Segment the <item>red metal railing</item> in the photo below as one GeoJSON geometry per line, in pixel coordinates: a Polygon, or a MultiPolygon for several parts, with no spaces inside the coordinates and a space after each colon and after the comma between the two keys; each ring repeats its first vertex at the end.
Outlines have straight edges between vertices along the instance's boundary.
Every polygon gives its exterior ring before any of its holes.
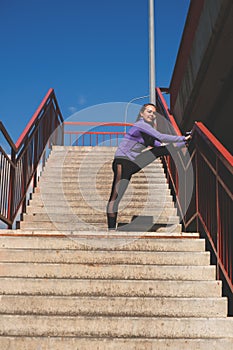
{"type": "MultiPolygon", "coordinates": [[[[212,261],[217,265],[217,278],[222,279],[227,286],[232,304],[233,282],[233,219],[232,215],[233,211],[233,157],[204,125],[200,122],[196,122],[192,131],[192,140],[189,147],[190,156],[187,161],[181,152],[179,167],[183,169],[182,182],[180,186],[178,176],[177,167],[171,157],[166,157],[165,160],[168,180],[175,193],[177,200],[177,204],[180,214],[183,219],[183,226],[186,231],[196,231],[201,233],[207,240],[208,246],[212,252],[212,261]],[[192,167],[194,184],[192,200],[187,199],[187,194],[190,190],[189,186],[190,182],[188,178],[192,167]]],[[[178,126],[166,107],[166,103],[159,89],[157,89],[157,95],[160,102],[163,106],[166,116],[170,121],[173,128],[177,133],[178,126]]]]}
{"type": "Polygon", "coordinates": [[[0,121],[0,130],[6,141],[9,147],[9,152],[5,151],[0,145],[0,220],[7,224],[9,228],[11,228],[20,208],[24,213],[26,208],[26,198],[27,192],[30,186],[35,187],[37,183],[37,169],[41,160],[45,161],[46,153],[46,147],[55,144],[63,144],[63,119],[53,89],[50,89],[46,95],[35,113],[19,138],[15,144],[10,137],[2,123],[0,121]]]}
{"type": "MultiPolygon", "coordinates": [[[[233,157],[205,127],[202,123],[196,123],[192,131],[193,137],[189,149],[190,157],[186,158],[181,151],[177,160],[182,173],[178,174],[177,165],[171,157],[166,157],[165,161],[168,181],[176,196],[177,207],[182,218],[184,229],[188,231],[197,231],[206,236],[217,265],[217,277],[226,281],[230,291],[233,292],[233,244],[232,235],[233,223],[232,219],[233,199],[232,191],[233,157]],[[189,177],[193,173],[194,186],[193,195],[189,198],[191,189],[189,177]]],[[[63,119],[57,103],[54,91],[50,89],[17,142],[14,144],[1,122],[0,129],[11,150],[10,157],[0,145],[0,219],[11,227],[20,207],[25,211],[27,191],[32,181],[35,188],[37,180],[37,168],[40,161],[45,157],[47,145],[56,144],[63,144],[65,136],[69,137],[70,144],[75,145],[112,145],[117,146],[125,132],[124,127],[132,125],[121,123],[67,122],[64,123],[66,127],[88,127],[88,130],[63,130],[63,119]],[[119,126],[120,130],[116,131],[119,126]]],[[[174,119],[169,112],[165,101],[159,89],[157,89],[157,105],[160,113],[172,123],[160,126],[166,129],[160,131],[181,134],[174,119]]]]}
{"type": "Polygon", "coordinates": [[[121,139],[125,134],[125,127],[133,125],[129,123],[120,123],[114,122],[110,123],[106,122],[68,122],[64,121],[64,134],[65,144],[76,146],[118,146],[121,139]],[[76,130],[80,127],[88,129],[86,130],[76,130]],[[66,130],[69,126],[72,130],[66,130]],[[118,131],[115,129],[119,129],[118,131]]]}

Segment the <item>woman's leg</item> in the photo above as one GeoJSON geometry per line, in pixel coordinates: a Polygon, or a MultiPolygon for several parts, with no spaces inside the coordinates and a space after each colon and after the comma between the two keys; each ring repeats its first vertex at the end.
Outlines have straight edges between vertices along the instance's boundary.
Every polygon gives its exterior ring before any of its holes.
{"type": "Polygon", "coordinates": [[[174,154],[174,150],[178,151],[172,144],[167,146],[155,147],[147,151],[141,153],[133,162],[125,159],[114,160],[113,164],[113,168],[114,176],[111,193],[107,206],[107,211],[108,229],[116,229],[116,223],[119,203],[123,196],[127,188],[132,175],[136,173],[159,157],[167,155],[174,154]]]}
{"type": "Polygon", "coordinates": [[[131,178],[131,168],[133,167],[130,167],[127,160],[123,160],[119,162],[115,160],[113,163],[113,168],[114,176],[111,193],[110,196],[107,206],[107,214],[108,228],[114,230],[116,229],[116,225],[118,209],[120,201],[122,198],[128,186],[129,182],[131,178]]]}
{"type": "Polygon", "coordinates": [[[171,153],[173,153],[175,149],[175,148],[172,144],[167,146],[154,147],[149,150],[146,151],[141,153],[140,155],[136,157],[134,163],[139,167],[137,168],[141,169],[145,167],[151,163],[157,158],[162,156],[171,155],[171,153]]]}

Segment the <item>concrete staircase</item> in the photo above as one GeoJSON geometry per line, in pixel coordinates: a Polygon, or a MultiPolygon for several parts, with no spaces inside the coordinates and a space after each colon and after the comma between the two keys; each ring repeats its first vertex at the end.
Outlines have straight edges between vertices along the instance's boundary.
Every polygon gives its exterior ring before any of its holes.
{"type": "MultiPolygon", "coordinates": [[[[39,186],[34,195],[27,213],[20,224],[20,228],[24,230],[42,230],[77,231],[83,230],[88,231],[95,231],[106,230],[106,203],[110,194],[113,175],[111,168],[115,148],[109,147],[69,147],[64,148],[56,146],[49,159],[39,186]]],[[[170,231],[181,232],[181,227],[164,174],[160,159],[134,176],[120,206],[118,221],[122,224],[129,224],[123,228],[132,231],[140,228],[144,231],[152,228],[155,223],[157,231],[163,232],[170,231]]]]}
{"type": "Polygon", "coordinates": [[[210,255],[205,250],[205,241],[194,233],[187,234],[182,232],[165,180],[161,163],[157,161],[135,177],[121,205],[119,221],[125,224],[120,232],[109,233],[106,229],[105,208],[110,188],[112,176],[110,165],[114,150],[110,148],[69,148],[55,147],[40,180],[40,184],[20,225],[20,229],[9,232],[1,230],[0,243],[0,350],[71,350],[154,349],[159,350],[170,349],[205,350],[209,348],[217,350],[229,350],[233,348],[233,318],[227,316],[227,299],[222,297],[221,284],[215,277],[215,267],[210,265],[210,255]],[[142,218],[131,223],[133,214],[142,218]],[[139,231],[133,230],[139,226],[139,231]],[[142,228],[148,228],[149,232],[142,228]]]}

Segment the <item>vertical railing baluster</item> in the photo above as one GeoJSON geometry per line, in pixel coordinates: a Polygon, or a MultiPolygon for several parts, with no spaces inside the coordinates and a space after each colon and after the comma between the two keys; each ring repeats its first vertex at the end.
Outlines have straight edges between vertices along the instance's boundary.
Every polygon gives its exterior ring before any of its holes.
{"type": "MultiPolygon", "coordinates": [[[[217,237],[216,238],[216,246],[217,254],[220,258],[220,260],[222,255],[221,246],[221,237],[220,239],[221,231],[220,214],[219,209],[220,211],[219,200],[219,193],[218,174],[218,159],[216,155],[215,160],[215,164],[216,174],[215,178],[216,196],[216,204],[215,202],[216,208],[216,214],[217,218],[216,233],[217,237]]],[[[218,259],[217,260],[217,279],[220,279],[220,269],[218,259]]]]}
{"type": "Polygon", "coordinates": [[[14,213],[14,205],[15,207],[14,198],[15,192],[14,188],[15,182],[15,177],[16,159],[16,155],[14,150],[12,147],[11,152],[11,158],[12,164],[10,170],[9,188],[8,213],[8,219],[10,220],[11,224],[8,225],[8,228],[12,228],[14,213]]]}

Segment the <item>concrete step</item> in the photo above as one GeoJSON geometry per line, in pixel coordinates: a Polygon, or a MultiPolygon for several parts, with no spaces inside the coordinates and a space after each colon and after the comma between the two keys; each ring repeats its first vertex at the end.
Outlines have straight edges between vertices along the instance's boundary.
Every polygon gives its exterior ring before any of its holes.
{"type": "MultiPolygon", "coordinates": [[[[71,221],[63,222],[54,220],[52,217],[50,221],[20,221],[20,229],[33,230],[44,230],[67,231],[72,231],[72,233],[80,231],[105,231],[105,235],[107,232],[107,223],[106,219],[97,218],[99,219],[91,218],[88,220],[87,216],[81,216],[74,215],[74,219],[71,221]]],[[[178,221],[177,217],[172,217],[167,220],[158,218],[154,223],[149,220],[146,222],[131,222],[131,217],[125,217],[121,218],[119,215],[118,229],[122,231],[134,231],[147,232],[150,230],[158,232],[165,232],[169,234],[175,232],[180,232],[181,230],[180,224],[177,223],[178,221]]]]}
{"type": "MultiPolygon", "coordinates": [[[[68,152],[64,153],[58,152],[59,153],[55,153],[51,154],[47,160],[48,164],[49,162],[58,161],[62,161],[66,164],[70,159],[73,160],[80,160],[80,161],[84,160],[85,162],[89,162],[93,161],[98,160],[104,163],[107,163],[112,164],[114,157],[115,154],[110,152],[101,152],[103,153],[97,152],[88,152],[90,153],[82,152],[68,152]]],[[[158,158],[148,165],[148,166],[152,167],[157,165],[158,164],[162,165],[162,162],[160,158],[158,158]]]]}
{"type": "Polygon", "coordinates": [[[21,230],[26,231],[28,231],[28,234],[35,234],[36,231],[44,231],[44,234],[47,235],[49,230],[51,234],[57,235],[57,232],[67,232],[67,234],[73,233],[75,232],[79,233],[82,231],[102,231],[107,228],[107,224],[101,223],[96,223],[92,225],[92,224],[80,222],[81,223],[56,223],[55,221],[51,222],[28,222],[20,221],[19,225],[20,227],[20,232],[21,230]]]}
{"type": "MultiPolygon", "coordinates": [[[[94,156],[93,158],[87,157],[76,157],[78,156],[55,159],[51,159],[46,163],[51,167],[58,167],[58,166],[63,168],[68,167],[70,167],[71,164],[74,165],[93,168],[96,166],[100,165],[102,167],[106,167],[110,169],[111,169],[113,159],[110,155],[110,157],[104,155],[101,157],[94,156]]],[[[160,162],[153,162],[152,164],[147,166],[145,169],[148,167],[152,169],[162,168],[162,163],[160,162]]]]}
{"type": "MultiPolygon", "coordinates": [[[[127,191],[125,193],[121,201],[121,203],[125,201],[126,202],[133,199],[134,203],[143,201],[142,206],[146,199],[147,200],[151,203],[154,204],[162,203],[167,202],[172,202],[174,207],[174,201],[173,203],[172,197],[170,193],[170,190],[166,189],[162,191],[154,193],[146,191],[145,192],[144,190],[142,195],[135,195],[134,190],[129,187],[127,191]]],[[[39,190],[32,194],[31,198],[33,198],[30,200],[41,199],[42,197],[48,200],[54,196],[54,198],[59,196],[60,200],[64,198],[60,195],[64,193],[66,200],[67,200],[67,193],[69,196],[69,200],[72,200],[71,191],[63,191],[59,193],[55,193],[47,194],[45,193],[47,192],[39,190]]],[[[101,201],[101,202],[105,201],[107,204],[107,201],[110,195],[110,189],[101,197],[97,196],[97,199],[94,195],[92,196],[88,196],[88,203],[89,201],[96,202],[101,201]],[[107,199],[102,199],[105,198],[107,199]]],[[[79,196],[86,193],[83,189],[74,195],[79,196]]],[[[99,195],[99,191],[98,189],[98,193],[99,195]]],[[[85,198],[82,199],[85,200],[85,198]]]]}
{"type": "Polygon", "coordinates": [[[199,266],[167,265],[163,266],[159,265],[152,265],[148,266],[144,265],[112,264],[94,264],[92,263],[88,264],[76,263],[78,264],[71,263],[67,264],[45,263],[19,263],[0,263],[0,277],[13,277],[44,278],[76,278],[107,279],[111,278],[112,279],[161,280],[187,280],[191,281],[202,280],[214,280],[216,270],[215,266],[199,266]]]}
{"type": "MultiPolygon", "coordinates": [[[[92,223],[106,223],[106,213],[96,212],[95,213],[93,209],[86,212],[73,213],[62,215],[55,213],[49,213],[49,215],[41,213],[37,214],[23,214],[23,223],[44,222],[54,222],[63,224],[67,223],[75,225],[81,222],[92,223]]],[[[179,217],[175,215],[164,214],[160,212],[149,213],[145,213],[141,211],[137,212],[135,210],[129,211],[129,209],[127,213],[123,212],[118,212],[118,222],[135,224],[135,227],[145,224],[148,225],[152,225],[155,223],[160,223],[167,224],[165,223],[175,224],[179,224],[179,217]],[[133,221],[132,220],[134,215],[138,215],[133,221]]]]}
{"type": "Polygon", "coordinates": [[[6,336],[43,336],[48,337],[52,336],[79,337],[102,337],[117,338],[122,338],[129,337],[134,338],[138,337],[147,338],[191,338],[191,339],[200,337],[205,339],[214,338],[225,338],[227,334],[229,339],[233,340],[233,318],[167,318],[161,317],[157,318],[153,317],[111,317],[75,316],[71,317],[57,316],[40,316],[6,315],[2,315],[0,321],[0,335],[6,336]]]}
{"type": "MultiPolygon", "coordinates": [[[[101,178],[105,176],[105,179],[109,181],[112,180],[113,173],[110,167],[89,167],[87,173],[87,168],[83,169],[75,166],[68,166],[64,167],[61,165],[56,167],[52,167],[48,164],[45,168],[41,174],[41,179],[44,179],[45,177],[60,178],[66,176],[76,176],[83,177],[87,176],[92,178],[94,177],[101,178]]],[[[165,176],[163,168],[158,168],[152,169],[147,169],[146,167],[144,172],[140,171],[132,176],[132,180],[142,178],[147,179],[152,178],[157,178],[159,177],[164,178],[165,176]]]]}
{"type": "MultiPolygon", "coordinates": [[[[82,186],[82,184],[77,184],[77,186],[69,187],[55,187],[39,188],[35,189],[34,193],[37,194],[37,193],[42,194],[42,196],[50,194],[54,194],[54,196],[58,194],[67,196],[72,195],[78,195],[82,194],[84,196],[86,195],[94,199],[96,196],[98,200],[100,200],[99,195],[105,198],[109,198],[111,191],[111,186],[82,186]]],[[[171,196],[171,193],[167,186],[162,187],[162,186],[157,187],[157,185],[153,188],[152,186],[148,187],[147,185],[142,185],[134,186],[130,185],[125,193],[123,197],[124,198],[140,197],[143,203],[147,198],[152,199],[153,202],[157,202],[167,197],[171,196]]]]}
{"type": "Polygon", "coordinates": [[[75,146],[57,145],[53,145],[52,147],[52,151],[61,151],[65,152],[70,151],[77,152],[89,152],[95,150],[93,151],[98,151],[102,152],[103,150],[106,152],[108,151],[115,152],[117,148],[116,146],[75,146]]]}
{"type": "MultiPolygon", "coordinates": [[[[77,219],[75,218],[80,216],[88,222],[99,222],[106,221],[106,213],[102,211],[89,207],[90,208],[79,208],[76,210],[68,210],[64,213],[50,212],[43,213],[23,214],[23,221],[27,222],[44,221],[49,221],[51,220],[59,222],[71,222],[77,219]]],[[[177,212],[175,208],[163,209],[162,207],[161,210],[139,208],[139,209],[130,208],[126,208],[123,212],[118,212],[118,219],[123,221],[127,220],[131,220],[132,216],[137,215],[142,215],[149,218],[147,219],[152,221],[150,222],[155,222],[159,220],[171,221],[173,223],[179,223],[179,217],[175,215],[177,212]]],[[[138,217],[138,222],[140,221],[140,217],[138,217]]]]}
{"type": "MultiPolygon", "coordinates": [[[[63,208],[67,207],[72,208],[95,208],[97,209],[104,208],[105,211],[108,200],[109,193],[104,195],[98,192],[90,194],[90,192],[73,193],[65,191],[63,192],[51,193],[47,192],[43,193],[39,192],[34,193],[31,200],[29,202],[31,207],[35,207],[42,206],[46,207],[63,208]]],[[[162,210],[166,208],[171,208],[175,209],[171,196],[167,194],[163,196],[139,196],[132,193],[127,193],[122,199],[120,203],[119,210],[124,210],[128,207],[137,209],[138,208],[147,208],[152,210],[162,210]]]]}
{"type": "MultiPolygon", "coordinates": [[[[44,171],[43,170],[43,174],[61,174],[64,172],[71,172],[75,170],[80,173],[84,175],[84,174],[88,174],[94,175],[92,174],[97,174],[101,176],[105,173],[107,173],[109,177],[113,175],[113,170],[112,172],[111,164],[103,164],[99,162],[88,164],[80,162],[69,162],[61,164],[60,164],[56,162],[53,166],[53,164],[47,164],[44,171]]],[[[148,168],[146,167],[143,172],[145,177],[151,175],[157,174],[161,174],[161,176],[165,176],[164,173],[164,169],[161,167],[162,166],[158,164],[152,168],[148,168]]],[[[136,173],[135,176],[137,176],[136,173]]]]}
{"type": "Polygon", "coordinates": [[[51,278],[34,278],[34,279],[22,277],[0,277],[0,294],[4,295],[8,294],[13,295],[31,295],[66,296],[93,296],[118,297],[122,296],[160,298],[164,297],[169,298],[220,298],[222,295],[222,282],[213,280],[208,281],[171,280],[127,280],[99,279],[51,278]]]}
{"type": "MultiPolygon", "coordinates": [[[[87,193],[91,192],[98,193],[104,193],[110,195],[111,189],[111,184],[105,184],[97,183],[87,184],[80,182],[65,184],[54,184],[52,187],[50,184],[46,185],[43,184],[40,188],[36,188],[34,192],[45,193],[61,193],[65,192],[66,193],[72,192],[77,193],[87,193]]],[[[143,183],[141,184],[130,184],[127,189],[127,192],[132,195],[133,194],[142,194],[143,197],[147,196],[150,191],[152,196],[156,196],[157,194],[161,195],[164,190],[164,194],[171,194],[167,184],[165,183],[151,184],[143,183]]]]}
{"type": "MultiPolygon", "coordinates": [[[[80,207],[84,206],[99,207],[98,203],[101,203],[101,208],[102,206],[106,207],[111,191],[105,191],[96,189],[98,190],[88,191],[84,190],[76,191],[67,190],[55,192],[49,191],[37,192],[33,194],[29,203],[34,205],[39,203],[50,206],[53,202],[54,207],[62,206],[73,206],[78,207],[74,203],[80,204],[80,207]]],[[[132,208],[143,207],[141,208],[147,207],[153,209],[157,207],[158,208],[160,202],[160,207],[164,208],[169,201],[173,209],[174,207],[174,202],[172,202],[172,198],[168,190],[162,191],[163,195],[155,193],[145,193],[141,194],[138,190],[136,194],[133,190],[129,190],[123,197],[119,207],[121,211],[129,206],[132,208]]]]}
{"type": "MultiPolygon", "coordinates": [[[[88,179],[86,176],[80,177],[79,178],[78,174],[75,176],[69,176],[65,177],[63,176],[60,178],[55,178],[46,176],[46,178],[42,179],[41,178],[40,184],[39,182],[40,187],[51,186],[51,187],[60,186],[65,186],[81,184],[88,185],[104,185],[111,186],[112,182],[113,181],[106,181],[106,173],[102,178],[98,177],[99,178],[89,176],[88,179]]],[[[163,177],[158,177],[146,179],[142,177],[131,180],[130,183],[132,185],[145,185],[149,186],[154,184],[155,185],[165,184],[167,185],[166,179],[163,177]]]]}
{"type": "MultiPolygon", "coordinates": [[[[48,165],[48,167],[44,170],[40,179],[40,181],[46,181],[47,177],[49,179],[56,180],[56,178],[58,174],[63,177],[69,176],[69,177],[73,178],[77,178],[78,175],[81,178],[85,178],[86,174],[78,171],[80,170],[76,168],[62,169],[58,172],[54,169],[48,165]]],[[[164,178],[165,176],[164,171],[162,168],[161,170],[157,169],[156,171],[144,172],[141,171],[133,175],[131,181],[134,181],[134,179],[145,179],[149,178],[153,179],[164,178]]],[[[105,172],[101,170],[97,173],[95,173],[97,172],[89,173],[89,178],[101,178],[105,176],[105,180],[107,180],[106,177],[106,172],[105,172]]],[[[109,183],[112,179],[113,174],[111,169],[111,175],[109,179],[108,178],[109,183]]],[[[109,173],[110,175],[110,170],[109,173]]]]}
{"type": "MultiPolygon", "coordinates": [[[[95,150],[83,152],[72,151],[66,152],[52,152],[49,157],[48,161],[55,159],[66,159],[64,160],[71,158],[78,159],[76,158],[96,159],[103,159],[106,161],[113,161],[115,154],[116,153],[111,151],[105,150],[95,150]]],[[[161,159],[157,158],[150,165],[155,163],[161,163],[161,159]]]]}
{"type": "Polygon", "coordinates": [[[79,157],[104,157],[104,155],[108,155],[109,156],[114,157],[115,152],[111,150],[103,150],[105,151],[98,149],[94,149],[90,151],[82,151],[80,152],[76,150],[71,151],[57,152],[52,152],[50,155],[49,159],[57,158],[62,157],[70,157],[74,156],[79,157]]]}
{"type": "Polygon", "coordinates": [[[11,230],[12,237],[8,235],[10,231],[6,230],[6,236],[0,236],[0,247],[6,249],[40,249],[61,250],[76,250],[95,251],[100,249],[109,251],[124,251],[129,252],[134,251],[163,252],[205,252],[205,240],[200,238],[196,239],[189,239],[180,237],[172,238],[143,238],[135,236],[134,238],[129,237],[128,233],[124,240],[122,240],[121,236],[115,235],[110,236],[106,231],[102,232],[102,236],[97,234],[93,235],[89,232],[83,232],[82,236],[75,237],[74,235],[46,236],[24,236],[24,231],[15,230],[11,230]],[[89,236],[92,241],[100,242],[100,247],[99,249],[96,245],[86,244],[84,233],[89,236]]]}
{"type": "MultiPolygon", "coordinates": [[[[20,224],[20,231],[23,230],[29,234],[33,235],[37,232],[43,232],[44,235],[48,235],[48,231],[56,236],[58,234],[71,235],[81,235],[83,231],[85,232],[89,231],[89,234],[92,234],[93,232],[111,236],[107,230],[107,222],[95,223],[89,223],[79,220],[81,222],[74,222],[69,223],[55,222],[29,222],[29,223],[21,221],[20,224]]],[[[137,225],[132,225],[131,223],[123,222],[125,226],[121,227],[120,235],[125,235],[126,238],[130,231],[137,235],[156,235],[156,237],[162,236],[166,237],[177,236],[181,237],[188,234],[183,234],[181,231],[182,227],[181,224],[174,224],[169,222],[165,223],[164,222],[155,224],[151,228],[151,224],[137,225]]],[[[191,233],[191,237],[199,237],[199,233],[191,233]]],[[[116,234],[115,231],[112,235],[116,234]]]]}
{"type": "MultiPolygon", "coordinates": [[[[52,211],[61,213],[63,210],[67,211],[68,209],[71,213],[75,212],[84,213],[87,209],[89,213],[95,211],[102,213],[106,213],[106,209],[108,201],[108,198],[102,198],[102,194],[98,192],[90,194],[90,192],[73,193],[73,195],[64,191],[64,193],[51,193],[51,197],[48,192],[32,195],[32,200],[30,200],[31,208],[35,207],[35,208],[39,209],[39,207],[44,208],[50,212],[52,211]],[[57,199],[59,203],[53,201],[57,199]]],[[[120,203],[118,211],[126,215],[138,215],[143,212],[143,215],[156,215],[159,213],[163,213],[167,215],[177,215],[177,210],[174,205],[174,203],[169,195],[162,197],[141,196],[141,201],[139,200],[139,196],[132,193],[124,197],[120,203]]],[[[27,211],[28,214],[31,210],[27,211]]]]}
{"type": "MultiPolygon", "coordinates": [[[[77,157],[81,158],[81,157],[93,159],[94,158],[101,158],[113,160],[115,155],[115,151],[109,150],[105,150],[105,151],[98,149],[93,150],[89,151],[89,150],[85,152],[77,152],[76,150],[70,151],[58,152],[54,152],[50,153],[48,160],[50,160],[58,158],[63,158],[65,159],[71,157],[77,157]]],[[[161,159],[159,158],[158,158],[154,160],[154,163],[161,163],[161,159]]]]}
{"type": "MultiPolygon", "coordinates": [[[[61,177],[62,174],[67,176],[72,175],[74,176],[78,174],[79,176],[84,177],[87,175],[91,177],[97,176],[98,178],[104,177],[104,175],[107,175],[107,180],[112,179],[113,175],[112,169],[110,165],[94,164],[91,166],[82,166],[75,164],[69,163],[65,165],[63,164],[60,165],[58,164],[50,166],[48,163],[45,168],[41,173],[41,178],[44,178],[46,176],[57,177],[57,176],[61,177]]],[[[135,174],[132,176],[132,180],[139,178],[144,178],[146,179],[151,177],[154,178],[161,177],[165,177],[164,169],[161,167],[156,167],[148,169],[146,167],[145,170],[135,174]]]]}
{"type": "MultiPolygon", "coordinates": [[[[77,194],[90,195],[90,194],[94,196],[97,193],[106,197],[110,197],[110,186],[109,189],[96,189],[85,187],[87,188],[79,188],[77,187],[73,189],[64,189],[63,187],[63,190],[59,189],[55,193],[55,189],[49,189],[40,190],[39,189],[39,193],[43,193],[43,196],[47,194],[54,194],[54,195],[65,192],[66,196],[77,194]]],[[[136,196],[140,196],[141,200],[146,197],[147,199],[148,195],[148,190],[144,188],[142,188],[134,187],[133,189],[131,185],[124,195],[124,197],[132,197],[132,195],[136,196]]],[[[170,190],[167,188],[161,188],[163,189],[158,189],[149,194],[151,195],[150,196],[155,198],[156,196],[156,200],[159,200],[159,198],[163,198],[167,195],[170,195],[170,190]],[[158,198],[157,196],[158,193],[158,198]]],[[[37,194],[38,190],[36,190],[35,194],[37,194]]]]}
{"type": "MultiPolygon", "coordinates": [[[[117,149],[117,147],[100,147],[96,146],[91,148],[85,147],[87,146],[78,146],[79,148],[76,148],[76,146],[70,146],[74,148],[72,149],[67,149],[67,148],[63,150],[54,150],[50,153],[49,157],[67,156],[74,155],[94,156],[98,155],[101,156],[105,155],[105,154],[114,156],[115,153],[117,149]],[[82,149],[81,149],[82,147],[84,148],[82,149]]],[[[156,161],[160,161],[158,157],[156,161]]]]}
{"type": "Polygon", "coordinates": [[[53,263],[63,263],[68,264],[72,263],[79,264],[108,264],[147,265],[185,265],[208,266],[210,263],[210,256],[209,252],[153,252],[131,251],[115,251],[97,250],[93,255],[93,251],[73,250],[29,249],[14,249],[0,249],[1,262],[8,262],[53,263]]]}
{"type": "MultiPolygon", "coordinates": [[[[104,162],[110,161],[112,162],[114,158],[115,154],[115,152],[108,152],[96,151],[97,150],[90,152],[55,152],[50,155],[47,161],[51,161],[55,159],[57,160],[60,159],[64,159],[64,161],[68,160],[69,159],[80,159],[93,160],[98,159],[106,161],[104,162]]],[[[160,164],[162,163],[160,159],[161,158],[157,158],[149,165],[156,164],[160,164]]]]}
{"type": "MultiPolygon", "coordinates": [[[[38,185],[40,187],[44,185],[57,183],[59,185],[69,183],[99,184],[103,184],[112,185],[113,174],[112,173],[108,175],[106,172],[103,174],[99,175],[89,173],[87,178],[87,173],[78,174],[78,170],[75,172],[64,172],[59,174],[54,172],[55,173],[48,173],[44,174],[40,178],[38,185]]],[[[142,184],[156,184],[163,183],[167,184],[167,181],[163,174],[155,174],[147,176],[143,176],[132,178],[129,185],[142,184]]]]}
{"type": "Polygon", "coordinates": [[[227,316],[227,298],[159,298],[143,297],[145,298],[129,297],[98,297],[94,296],[90,297],[72,296],[31,296],[1,295],[0,314],[11,315],[36,315],[91,316],[101,316],[146,317],[209,317],[222,318],[227,316]]]}
{"type": "MultiPolygon", "coordinates": [[[[82,208],[91,210],[90,208],[98,210],[102,212],[106,212],[106,201],[96,201],[92,200],[91,202],[77,201],[69,201],[67,204],[67,201],[60,201],[58,206],[54,206],[53,201],[31,200],[29,206],[27,206],[27,214],[38,213],[46,213],[44,212],[53,213],[66,213],[71,211],[76,212],[82,208]]],[[[167,200],[164,204],[160,202],[150,203],[149,208],[154,210],[158,210],[175,209],[174,204],[171,200],[167,200]]],[[[146,207],[139,201],[135,202],[132,207],[137,211],[146,207]]],[[[132,204],[128,203],[127,207],[132,205],[132,204]]],[[[123,200],[122,203],[123,205],[123,200]]]]}
{"type": "MultiPolygon", "coordinates": [[[[107,194],[105,199],[97,198],[89,196],[88,198],[84,198],[81,194],[70,197],[67,199],[66,195],[62,196],[59,194],[50,194],[52,195],[38,193],[34,193],[31,200],[29,201],[30,205],[34,207],[41,206],[49,206],[58,207],[57,203],[59,202],[59,207],[68,207],[66,206],[72,207],[93,206],[99,208],[103,207],[106,208],[107,202],[107,194]],[[54,206],[54,199],[57,202],[54,206]],[[81,200],[77,200],[78,197],[81,200]]],[[[120,204],[120,208],[125,208],[127,203],[127,206],[132,204],[136,207],[134,208],[140,207],[150,206],[154,208],[159,207],[163,207],[170,206],[174,208],[174,203],[170,195],[159,196],[155,198],[152,196],[148,197],[148,203],[142,202],[142,197],[137,196],[133,196],[133,204],[132,202],[132,196],[125,194],[120,204]]],[[[26,208],[29,209],[29,206],[26,208]]]]}
{"type": "Polygon", "coordinates": [[[110,152],[115,152],[117,148],[116,146],[63,146],[53,145],[52,148],[52,154],[53,152],[53,151],[60,152],[80,152],[87,153],[93,151],[96,153],[97,152],[101,152],[102,154],[103,150],[105,153],[110,152]]]}
{"type": "MultiPolygon", "coordinates": [[[[54,164],[56,167],[56,164],[63,165],[61,164],[68,165],[72,162],[75,163],[79,163],[88,166],[88,165],[92,166],[92,164],[97,163],[111,168],[113,160],[114,160],[114,155],[110,154],[91,154],[93,155],[87,154],[73,154],[69,153],[67,154],[59,155],[55,157],[51,157],[47,160],[46,164],[54,164]]],[[[161,161],[157,159],[141,170],[143,171],[147,171],[144,169],[154,169],[158,167],[163,167],[163,165],[161,161]]]]}
{"type": "Polygon", "coordinates": [[[64,152],[70,151],[68,152],[88,152],[93,151],[98,152],[96,151],[102,152],[103,150],[106,152],[115,152],[117,148],[116,146],[77,146],[57,145],[53,145],[52,148],[52,154],[54,150],[55,151],[64,152]]]}
{"type": "Polygon", "coordinates": [[[172,350],[204,350],[208,349],[221,350],[232,350],[232,339],[222,338],[201,339],[199,338],[193,339],[181,338],[177,339],[149,338],[122,338],[124,339],[116,338],[112,339],[108,337],[95,338],[71,337],[14,337],[0,336],[0,345],[1,349],[14,350],[27,350],[31,349],[52,350],[72,350],[76,349],[87,350],[133,350],[163,350],[167,349],[172,350]]]}
{"type": "MultiPolygon", "coordinates": [[[[53,193],[62,192],[66,191],[67,192],[84,192],[84,193],[92,191],[93,192],[101,192],[110,194],[111,188],[111,184],[107,183],[99,183],[101,182],[93,183],[83,182],[79,180],[75,182],[68,183],[61,183],[47,184],[43,184],[35,189],[35,192],[48,193],[52,192],[53,193]]],[[[167,183],[142,183],[138,184],[134,183],[135,184],[130,184],[128,190],[136,194],[138,193],[145,192],[142,194],[147,195],[148,191],[153,191],[153,195],[156,196],[156,192],[160,193],[162,191],[169,191],[167,183]]]]}
{"type": "MultiPolygon", "coordinates": [[[[106,166],[110,168],[111,170],[113,160],[113,156],[109,154],[103,154],[99,156],[97,155],[90,156],[89,154],[81,155],[75,154],[71,155],[73,154],[68,153],[67,155],[64,155],[60,157],[56,157],[52,158],[52,157],[45,163],[47,164],[57,166],[57,164],[65,166],[71,164],[69,163],[81,164],[87,166],[93,166],[94,164],[98,164],[102,166],[106,166]]],[[[150,169],[161,168],[164,166],[160,160],[159,161],[155,161],[151,163],[141,170],[142,172],[146,171],[146,169],[150,169]]]]}
{"type": "Polygon", "coordinates": [[[103,159],[110,158],[108,159],[112,160],[114,156],[114,152],[105,152],[93,151],[91,152],[56,152],[52,153],[48,159],[50,161],[56,159],[66,159],[64,160],[71,158],[85,158],[94,159],[98,158],[103,159]]]}
{"type": "MultiPolygon", "coordinates": [[[[99,214],[104,214],[105,216],[106,210],[106,205],[99,206],[99,207],[95,205],[91,206],[86,205],[81,206],[71,207],[67,202],[66,206],[58,207],[54,208],[53,206],[49,206],[45,203],[43,207],[33,206],[35,207],[28,208],[27,213],[23,215],[23,220],[28,221],[32,216],[34,221],[41,217],[42,215],[48,219],[48,217],[56,220],[56,218],[63,217],[67,216],[72,215],[71,219],[75,215],[90,214],[88,215],[99,214]]],[[[119,212],[125,216],[126,215],[137,215],[152,216],[156,217],[160,216],[162,217],[173,216],[177,216],[177,210],[171,207],[162,208],[164,207],[158,208],[159,207],[151,208],[146,208],[138,206],[137,207],[129,206],[125,209],[124,209],[122,213],[120,209],[119,212]]]]}
{"type": "MultiPolygon", "coordinates": [[[[107,155],[103,154],[102,156],[95,155],[91,156],[87,155],[82,156],[78,155],[69,155],[62,157],[51,157],[51,158],[47,160],[46,165],[48,164],[56,167],[58,163],[61,166],[65,166],[71,164],[69,163],[76,164],[80,164],[86,166],[91,166],[94,164],[98,164],[104,166],[106,166],[112,169],[113,156],[111,155],[107,155]]],[[[141,168],[141,172],[146,172],[148,168],[149,169],[152,169],[163,168],[163,165],[161,161],[155,161],[153,162],[142,169],[141,168]]]]}

